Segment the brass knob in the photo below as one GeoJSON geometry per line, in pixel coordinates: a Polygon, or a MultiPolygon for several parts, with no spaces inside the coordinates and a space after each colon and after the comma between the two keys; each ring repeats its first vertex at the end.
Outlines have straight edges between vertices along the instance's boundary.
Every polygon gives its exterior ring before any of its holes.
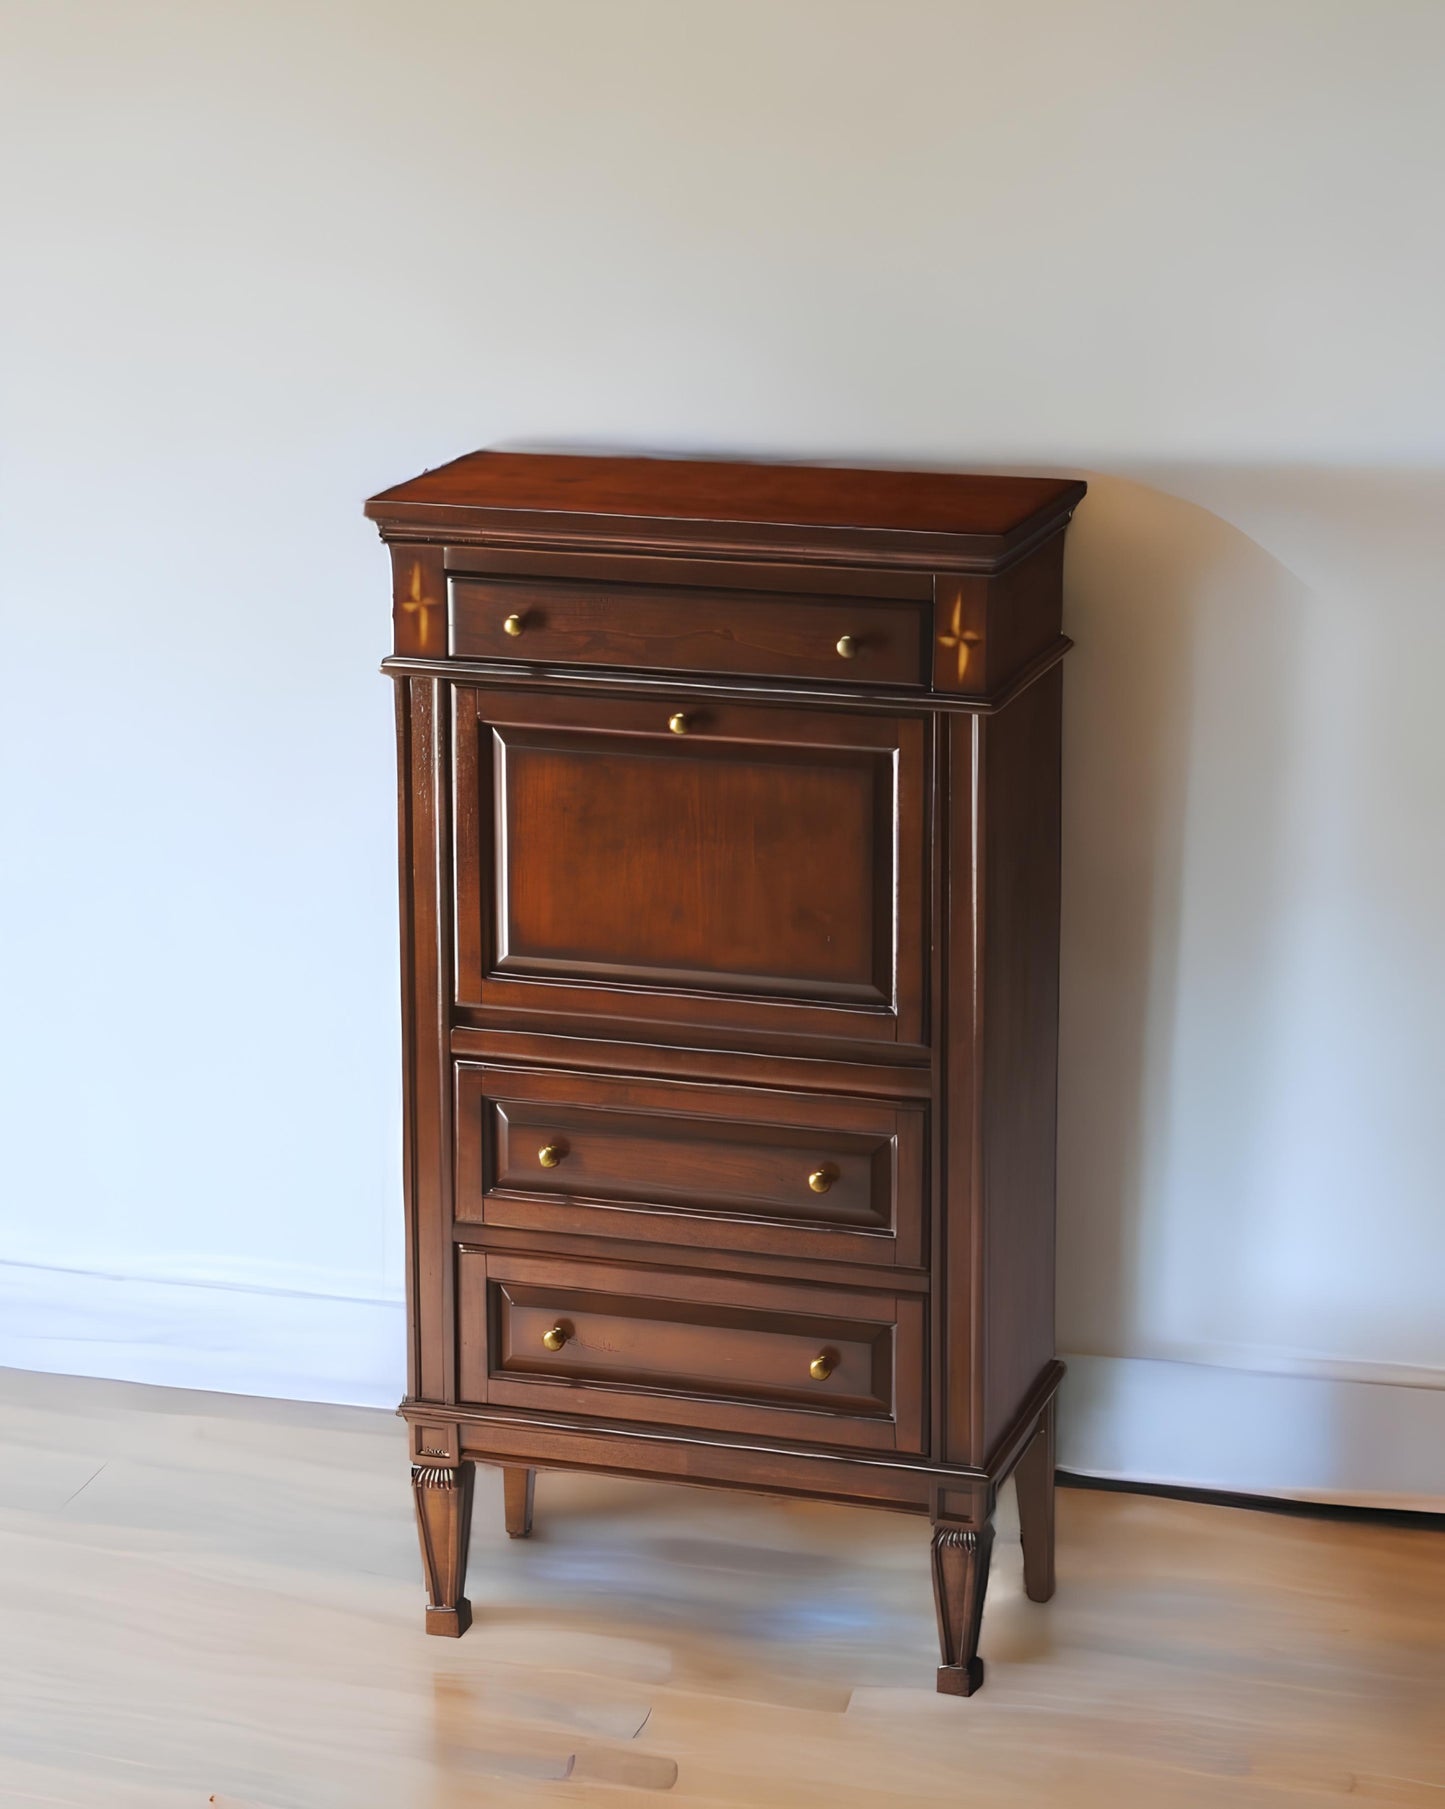
{"type": "Polygon", "coordinates": [[[555,1352],[561,1350],[568,1341],[569,1334],[566,1328],[560,1323],[555,1325],[543,1334],[542,1341],[547,1350],[555,1352]]]}
{"type": "Polygon", "coordinates": [[[836,1171],[828,1167],[821,1167],[808,1174],[808,1184],[811,1190],[819,1195],[827,1192],[837,1178],[836,1171]]]}
{"type": "Polygon", "coordinates": [[[507,616],[504,621],[503,626],[504,632],[510,637],[519,637],[523,632],[524,625],[522,616],[514,613],[507,616]]]}
{"type": "Polygon", "coordinates": [[[824,1381],[831,1375],[835,1367],[836,1359],[832,1353],[825,1351],[816,1356],[809,1364],[809,1376],[816,1381],[824,1381]]]}
{"type": "Polygon", "coordinates": [[[669,716],[668,725],[671,732],[678,735],[683,735],[689,732],[688,719],[684,713],[679,711],[669,716]]]}
{"type": "Polygon", "coordinates": [[[856,658],[861,649],[861,643],[855,636],[845,634],[836,642],[836,650],[838,655],[846,659],[856,658]]]}
{"type": "Polygon", "coordinates": [[[555,1168],[563,1158],[565,1151],[562,1147],[556,1144],[546,1144],[538,1152],[538,1160],[544,1168],[555,1168]]]}

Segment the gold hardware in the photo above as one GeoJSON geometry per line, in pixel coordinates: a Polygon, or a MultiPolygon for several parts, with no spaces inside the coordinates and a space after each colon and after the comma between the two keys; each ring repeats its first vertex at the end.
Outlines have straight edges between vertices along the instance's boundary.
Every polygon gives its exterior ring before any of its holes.
{"type": "Polygon", "coordinates": [[[836,642],[836,652],[845,659],[855,658],[861,650],[861,643],[855,636],[845,634],[836,642]]]}
{"type": "Polygon", "coordinates": [[[565,1153],[564,1147],[554,1144],[546,1144],[538,1152],[538,1160],[544,1168],[555,1168],[561,1161],[565,1153]]]}
{"type": "Polygon", "coordinates": [[[514,613],[507,616],[504,621],[503,626],[504,632],[510,637],[519,637],[523,632],[524,625],[522,616],[514,613]]]}
{"type": "Polygon", "coordinates": [[[669,716],[668,725],[671,732],[678,735],[683,735],[689,732],[689,724],[686,715],[679,711],[669,716]]]}
{"type": "Polygon", "coordinates": [[[837,1172],[829,1167],[821,1167],[808,1174],[808,1184],[811,1190],[819,1195],[827,1192],[837,1178],[837,1172]]]}
{"type": "Polygon", "coordinates": [[[825,1381],[832,1373],[836,1364],[836,1357],[830,1352],[825,1351],[816,1356],[809,1364],[809,1376],[816,1381],[825,1381]]]}
{"type": "Polygon", "coordinates": [[[547,1350],[555,1352],[561,1350],[568,1341],[569,1334],[566,1328],[560,1323],[555,1325],[543,1334],[542,1341],[547,1350]]]}

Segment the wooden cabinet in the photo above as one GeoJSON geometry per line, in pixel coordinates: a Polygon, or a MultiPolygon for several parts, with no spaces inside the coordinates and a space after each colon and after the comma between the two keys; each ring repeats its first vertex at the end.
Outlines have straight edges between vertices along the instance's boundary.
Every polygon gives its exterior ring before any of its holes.
{"type": "Polygon", "coordinates": [[[1072,481],[478,453],[384,493],[366,506],[391,548],[400,774],[410,1438],[430,1631],[461,1633],[473,1463],[503,1465],[509,1532],[531,1528],[534,1470],[567,1466],[847,1501],[929,1517],[943,1659],[939,1689],[972,1694],[997,1486],[1017,1473],[1029,1594],[1052,1593],[1054,1112],[1056,1091],[1062,539],[1084,485],[1072,481]]]}

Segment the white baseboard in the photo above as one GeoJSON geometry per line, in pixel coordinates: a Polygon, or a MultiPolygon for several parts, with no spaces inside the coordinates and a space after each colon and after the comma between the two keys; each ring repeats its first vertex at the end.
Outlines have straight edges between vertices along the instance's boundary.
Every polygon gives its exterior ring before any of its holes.
{"type": "MultiPolygon", "coordinates": [[[[1262,1374],[1239,1368],[1154,1359],[1072,1356],[1061,1402],[1058,1463],[1067,1470],[1104,1479],[1385,1507],[1445,1510],[1445,1387],[1309,1373],[1262,1374]]],[[[181,1280],[127,1277],[0,1263],[0,1366],[277,1398],[393,1408],[404,1391],[404,1315],[401,1302],[181,1280]]]]}
{"type": "Polygon", "coordinates": [[[192,1281],[143,1279],[0,1262],[0,1366],[286,1399],[394,1408],[405,1390],[405,1315],[401,1302],[192,1281]]]}
{"type": "Polygon", "coordinates": [[[1093,1477],[1304,1500],[1445,1511],[1445,1387],[1409,1383],[1313,1373],[1257,1373],[1238,1368],[1141,1358],[1071,1357],[1061,1400],[1058,1459],[1062,1468],[1093,1477]]]}

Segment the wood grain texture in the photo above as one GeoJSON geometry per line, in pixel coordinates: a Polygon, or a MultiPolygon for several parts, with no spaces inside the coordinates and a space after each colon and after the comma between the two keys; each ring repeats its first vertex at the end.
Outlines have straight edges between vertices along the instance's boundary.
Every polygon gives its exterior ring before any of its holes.
{"type": "Polygon", "coordinates": [[[980,698],[997,697],[1034,662],[1058,646],[1062,638],[1062,569],[1064,538],[1061,530],[1003,573],[993,575],[941,574],[937,580],[934,616],[933,683],[936,691],[980,698]]]}
{"type": "Polygon", "coordinates": [[[504,1498],[504,1517],[507,1534],[512,1538],[528,1538],[532,1531],[534,1506],[535,1470],[528,1467],[506,1466],[503,1470],[504,1498]]]}
{"type": "Polygon", "coordinates": [[[644,1018],[735,1027],[763,1036],[780,1028],[918,1043],[923,1035],[925,779],[921,722],[816,711],[721,706],[688,712],[688,733],[673,733],[666,708],[609,698],[467,690],[457,691],[457,966],[460,1003],[526,1013],[571,1011],[604,1023],[644,1018]]]}
{"type": "Polygon", "coordinates": [[[428,1597],[424,1626],[428,1634],[455,1638],[466,1632],[471,1622],[471,1606],[464,1593],[471,1524],[474,1465],[466,1462],[455,1465],[413,1465],[411,1475],[423,1571],[428,1597]]]}
{"type": "Polygon", "coordinates": [[[647,588],[604,580],[500,577],[451,581],[450,650],[460,658],[529,661],[828,679],[839,684],[922,685],[932,615],[925,606],[876,603],[861,599],[801,600],[792,593],[738,592],[676,586],[647,588]]]}
{"type": "Polygon", "coordinates": [[[198,1809],[209,1801],[249,1809],[546,1809],[655,1801],[687,1809],[930,1809],[959,1800],[1056,1809],[1438,1809],[1445,1773],[1439,1710],[1439,1627],[1445,1623],[1445,1534],[1402,1526],[1306,1519],[1069,1488],[1059,1493],[1060,1590],[1046,1608],[1026,1600],[1010,1491],[1003,1492],[982,1629],[989,1682],[970,1703],[934,1694],[935,1637],[927,1520],[585,1475],[548,1475],[532,1539],[506,1537],[499,1472],[479,1467],[469,1589],[477,1618],[461,1644],[423,1637],[403,1427],[388,1415],[0,1371],[0,1798],[26,1809],[198,1809]]]}
{"type": "Polygon", "coordinates": [[[972,1693],[991,1518],[1000,1483],[1022,1462],[1031,1591],[1052,1587],[1053,1213],[1057,994],[1062,530],[1084,489],[1074,482],[480,454],[375,499],[369,510],[393,542],[396,654],[385,663],[404,695],[402,812],[411,1310],[415,1356],[406,1416],[447,1457],[525,1470],[557,1465],[871,1504],[934,1518],[944,1691],[972,1693]],[[434,647],[442,584],[450,588],[446,654],[434,647]]]}
{"type": "Polygon", "coordinates": [[[1014,1472],[1024,1558],[1025,1592],[1032,1601],[1043,1603],[1051,1599],[1055,1590],[1055,1478],[1057,1398],[1051,1400],[1042,1418],[1037,1432],[1018,1462],[1014,1472]]]}
{"type": "Polygon", "coordinates": [[[932,1543],[932,1566],[942,1662],[936,1675],[939,1693],[971,1697],[983,1684],[984,1668],[977,1654],[994,1537],[993,1524],[986,1522],[975,1529],[943,1524],[934,1528],[932,1543]]]}
{"type": "Polygon", "coordinates": [[[925,1111],[916,1105],[570,1072],[530,1071],[461,1063],[457,1070],[457,1214],[459,1221],[506,1227],[866,1263],[922,1264],[925,1111]]]}
{"type": "Polygon", "coordinates": [[[488,1252],[463,1245],[457,1258],[461,1345],[460,1390],[463,1401],[608,1420],[712,1429],[768,1439],[911,1453],[921,1450],[922,1307],[914,1298],[806,1284],[488,1252]],[[809,1374],[815,1358],[831,1367],[821,1378],[809,1374]],[[548,1333],[563,1338],[559,1348],[543,1344],[548,1333]]]}
{"type": "Polygon", "coordinates": [[[440,1401],[452,1400],[452,1300],[449,1280],[452,1195],[450,1032],[450,821],[449,692],[438,680],[416,679],[397,682],[401,890],[404,1172],[409,1334],[409,1394],[440,1401]]]}
{"type": "Polygon", "coordinates": [[[774,1049],[764,1056],[752,1049],[734,1052],[715,1046],[700,1048],[597,1036],[570,1036],[542,1031],[459,1025],[452,1033],[451,1046],[456,1056],[491,1060],[511,1066],[581,1068],[594,1072],[712,1081],[851,1096],[929,1101],[932,1096],[932,1073],[925,1059],[910,1067],[844,1059],[814,1059],[774,1049]]]}
{"type": "Polygon", "coordinates": [[[825,600],[890,599],[927,604],[933,597],[934,583],[930,574],[872,566],[854,568],[834,563],[810,565],[794,561],[761,563],[747,560],[604,553],[588,550],[535,552],[509,545],[482,545],[448,545],[438,549],[446,573],[464,577],[518,577],[604,583],[690,592],[759,592],[825,600]]]}
{"type": "MultiPolygon", "coordinates": [[[[999,1487],[1025,1450],[1062,1376],[1063,1365],[1052,1365],[986,1469],[945,1468],[926,1456],[863,1447],[870,1441],[854,1437],[852,1450],[762,1435],[755,1415],[701,1430],[686,1425],[690,1402],[651,1425],[589,1416],[578,1398],[540,1414],[522,1405],[459,1405],[455,1410],[462,1452],[480,1462],[570,1468],[794,1497],[822,1498],[978,1525],[992,1513],[999,1487]]],[[[669,1272],[660,1264],[627,1263],[623,1271],[629,1284],[647,1276],[670,1291],[669,1272]]],[[[883,1303],[902,1301],[883,1276],[875,1292],[883,1303]]],[[[732,1296],[737,1277],[725,1278],[712,1298],[732,1296]]],[[[910,1374],[899,1365],[896,1373],[911,1387],[910,1374]]],[[[871,1291],[860,1283],[852,1303],[871,1291]]],[[[421,1410],[407,1406],[409,1418],[421,1410]]],[[[536,1253],[550,1261],[551,1251],[536,1253]]]]}
{"type": "Polygon", "coordinates": [[[472,535],[536,544],[550,542],[657,549],[693,545],[700,550],[775,551],[879,558],[884,562],[969,560],[991,568],[1064,522],[1085,492],[1079,480],[733,463],[724,461],[519,454],[483,451],[465,456],[371,498],[365,511],[388,535],[463,540],[472,535]]]}
{"type": "Polygon", "coordinates": [[[1060,799],[1061,671],[1056,670],[982,726],[984,824],[982,1028],[979,1055],[982,1066],[982,1347],[981,1449],[988,1449],[1008,1424],[1054,1350],[1054,1275],[1060,880],[1060,799]]]}

